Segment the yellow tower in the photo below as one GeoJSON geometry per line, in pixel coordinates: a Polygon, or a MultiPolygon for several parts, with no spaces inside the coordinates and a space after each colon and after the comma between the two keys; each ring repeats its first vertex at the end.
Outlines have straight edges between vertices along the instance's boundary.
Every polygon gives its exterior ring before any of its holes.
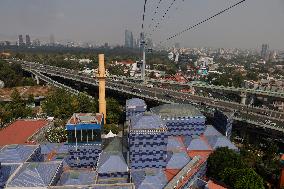
{"type": "Polygon", "coordinates": [[[105,86],[106,76],[105,71],[104,58],[104,54],[99,54],[99,65],[98,72],[96,76],[98,78],[99,82],[99,113],[102,113],[104,116],[104,123],[106,123],[106,107],[105,90],[105,86]]]}

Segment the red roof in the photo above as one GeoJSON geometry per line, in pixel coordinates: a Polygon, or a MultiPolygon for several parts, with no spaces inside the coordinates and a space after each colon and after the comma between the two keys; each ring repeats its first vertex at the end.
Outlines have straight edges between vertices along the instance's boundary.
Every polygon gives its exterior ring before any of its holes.
{"type": "Polygon", "coordinates": [[[35,133],[41,128],[45,126],[48,122],[44,120],[17,120],[5,128],[1,130],[0,131],[0,146],[2,146],[12,144],[25,144],[30,136],[31,136],[35,133]]]}
{"type": "Polygon", "coordinates": [[[217,184],[210,180],[208,182],[208,188],[211,189],[226,189],[226,188],[217,184]]]}
{"type": "Polygon", "coordinates": [[[166,169],[164,172],[168,181],[168,182],[174,178],[172,177],[175,177],[178,173],[180,170],[181,169],[166,169]]]}
{"type": "Polygon", "coordinates": [[[282,169],[280,176],[280,182],[279,180],[280,184],[280,187],[284,186],[284,169],[282,169]]]}

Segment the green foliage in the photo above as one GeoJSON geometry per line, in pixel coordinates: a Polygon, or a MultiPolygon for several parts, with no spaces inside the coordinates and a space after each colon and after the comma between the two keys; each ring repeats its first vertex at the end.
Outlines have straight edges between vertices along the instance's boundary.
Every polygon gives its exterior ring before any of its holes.
{"type": "Polygon", "coordinates": [[[36,85],[36,82],[31,79],[31,78],[24,77],[23,70],[22,70],[20,65],[18,64],[9,64],[5,62],[0,60],[0,80],[1,80],[5,83],[5,87],[25,86],[31,86],[36,85]]]}
{"type": "Polygon", "coordinates": [[[110,133],[109,132],[111,129],[112,133],[117,134],[122,130],[118,125],[114,124],[106,124],[105,123],[104,128],[103,130],[104,134],[110,133]]]}
{"type": "Polygon", "coordinates": [[[238,169],[245,168],[245,164],[244,163],[241,159],[240,155],[239,155],[232,150],[229,149],[224,147],[223,148],[219,148],[216,150],[209,156],[208,161],[208,166],[207,175],[210,177],[212,177],[218,180],[221,180],[222,177],[221,177],[223,173],[226,168],[233,168],[238,169]]]}
{"type": "Polygon", "coordinates": [[[56,90],[55,92],[46,98],[42,105],[43,110],[46,114],[50,116],[54,116],[56,118],[63,119],[67,119],[75,112],[85,113],[90,112],[96,112],[97,108],[97,104],[95,100],[93,100],[89,99],[87,95],[81,92],[78,96],[72,95],[67,92],[63,90],[56,90]]]}
{"type": "Polygon", "coordinates": [[[117,100],[113,98],[108,98],[107,101],[107,113],[106,122],[109,124],[117,124],[121,121],[123,113],[123,109],[117,100]]]}
{"type": "Polygon", "coordinates": [[[46,134],[46,137],[49,142],[56,143],[61,143],[66,141],[67,139],[67,134],[64,126],[60,126],[56,127],[50,127],[45,134],[46,134]]]}
{"type": "Polygon", "coordinates": [[[228,168],[226,169],[225,169],[222,175],[222,181],[226,183],[229,186],[235,189],[264,189],[264,185],[263,180],[252,168],[236,169],[232,168],[228,168]]]}
{"type": "Polygon", "coordinates": [[[4,124],[9,122],[15,119],[21,118],[25,118],[34,116],[31,108],[29,106],[28,108],[28,103],[22,99],[18,91],[15,89],[12,93],[11,95],[12,101],[4,104],[0,107],[0,112],[1,126],[5,125],[4,124]]]}
{"type": "Polygon", "coordinates": [[[237,189],[264,189],[264,185],[263,180],[249,165],[256,165],[257,159],[255,163],[254,161],[248,162],[246,158],[250,155],[250,153],[242,152],[239,154],[234,151],[227,148],[219,148],[213,152],[208,158],[207,175],[215,179],[223,182],[232,188],[237,189]]]}

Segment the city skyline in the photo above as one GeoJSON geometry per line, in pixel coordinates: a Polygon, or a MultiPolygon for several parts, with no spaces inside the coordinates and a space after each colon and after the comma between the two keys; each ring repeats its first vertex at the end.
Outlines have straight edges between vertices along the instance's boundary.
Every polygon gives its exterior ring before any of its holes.
{"type": "MultiPolygon", "coordinates": [[[[66,0],[55,1],[29,0],[23,2],[18,0],[11,1],[3,0],[0,7],[0,23],[3,27],[0,33],[0,40],[17,40],[18,34],[29,34],[32,39],[39,38],[39,39],[49,41],[49,37],[52,33],[58,41],[70,41],[93,42],[100,44],[107,42],[114,45],[119,44],[124,45],[124,33],[125,29],[132,31],[134,38],[138,38],[141,30],[142,18],[142,11],[143,2],[133,2],[129,0],[122,0],[118,2],[112,0],[95,2],[87,0],[83,2],[78,2],[73,0],[66,2],[66,0]],[[120,10],[116,7],[126,7],[120,10]]],[[[281,19],[284,15],[284,3],[279,0],[273,0],[269,2],[262,0],[252,0],[246,2],[227,13],[189,32],[184,33],[181,37],[176,38],[168,43],[162,45],[172,46],[177,42],[186,47],[199,47],[203,46],[212,47],[237,48],[261,48],[261,44],[265,43],[270,44],[271,49],[283,49],[284,40],[282,36],[284,31],[284,27],[280,25],[281,19]]],[[[211,1],[205,0],[201,2],[183,1],[177,1],[171,9],[152,37],[155,44],[180,31],[187,27],[196,23],[237,2],[236,0],[224,1],[211,1]]],[[[157,24],[162,15],[170,3],[163,0],[156,14],[154,12],[158,1],[148,2],[146,12],[145,28],[147,33],[151,30],[148,26],[157,24]],[[150,22],[152,17],[155,22],[150,22]]]]}

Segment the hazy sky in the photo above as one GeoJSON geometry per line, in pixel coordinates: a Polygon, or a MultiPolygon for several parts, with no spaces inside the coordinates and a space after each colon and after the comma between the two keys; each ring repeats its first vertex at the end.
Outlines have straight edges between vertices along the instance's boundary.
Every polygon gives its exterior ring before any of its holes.
{"type": "MultiPolygon", "coordinates": [[[[30,34],[31,38],[40,37],[46,37],[47,40],[50,34],[54,34],[56,40],[68,40],[73,39],[77,41],[91,41],[99,43],[108,42],[112,44],[124,44],[124,29],[132,30],[136,38],[141,30],[143,6],[144,0],[0,0],[0,40],[7,38],[16,40],[18,34],[30,34]]],[[[247,0],[247,1],[229,12],[191,31],[185,33],[180,37],[174,39],[166,44],[173,44],[178,41],[183,45],[193,47],[207,46],[214,47],[227,47],[258,48],[263,43],[268,43],[271,49],[284,49],[284,0],[247,0]]],[[[176,0],[174,5],[170,10],[166,18],[161,23],[158,30],[153,33],[153,41],[157,43],[195,23],[216,13],[220,10],[226,8],[238,0],[176,0]]],[[[150,31],[148,27],[154,14],[155,8],[159,0],[148,0],[145,25],[146,33],[150,31]]],[[[164,12],[173,0],[162,0],[158,12],[154,18],[155,21],[153,25],[158,22],[164,12]]]]}

